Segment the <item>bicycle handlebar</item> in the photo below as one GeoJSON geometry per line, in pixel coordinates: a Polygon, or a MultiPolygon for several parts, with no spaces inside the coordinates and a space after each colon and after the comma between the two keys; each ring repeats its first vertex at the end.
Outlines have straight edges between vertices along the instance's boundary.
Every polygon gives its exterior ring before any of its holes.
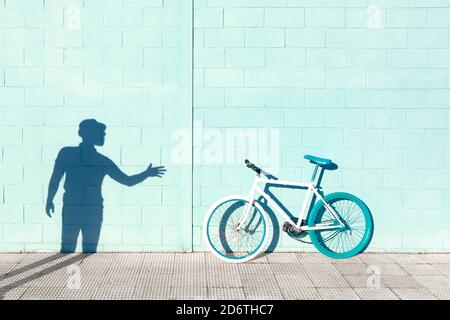
{"type": "Polygon", "coordinates": [[[263,170],[252,163],[248,160],[246,158],[245,162],[246,166],[250,169],[254,171],[259,175],[261,174],[262,171],[263,170]]]}

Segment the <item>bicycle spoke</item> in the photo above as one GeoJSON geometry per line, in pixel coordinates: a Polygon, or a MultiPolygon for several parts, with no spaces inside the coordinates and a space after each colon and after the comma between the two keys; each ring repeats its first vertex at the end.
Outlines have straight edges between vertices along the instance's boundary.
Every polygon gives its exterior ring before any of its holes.
{"type": "Polygon", "coordinates": [[[241,200],[232,200],[231,203],[224,203],[217,207],[211,215],[208,225],[211,245],[219,252],[225,256],[239,258],[244,257],[258,249],[264,239],[266,226],[261,213],[256,207],[252,208],[246,220],[238,227],[238,225],[245,212],[248,202],[241,200]]]}
{"type": "MultiPolygon", "coordinates": [[[[329,203],[333,208],[345,225],[345,229],[338,229],[334,231],[324,230],[320,230],[316,231],[316,235],[321,244],[333,252],[340,253],[345,253],[356,247],[362,240],[366,231],[367,223],[361,208],[355,202],[345,199],[336,199],[333,203],[329,203]]],[[[315,224],[327,224],[337,220],[324,206],[322,210],[315,218],[315,224]]]]}

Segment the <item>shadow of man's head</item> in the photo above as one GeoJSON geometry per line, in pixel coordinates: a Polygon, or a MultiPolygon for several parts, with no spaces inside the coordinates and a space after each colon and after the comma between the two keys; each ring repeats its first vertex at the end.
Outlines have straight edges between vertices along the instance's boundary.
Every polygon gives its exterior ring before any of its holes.
{"type": "Polygon", "coordinates": [[[105,124],[101,123],[94,119],[87,119],[80,122],[78,134],[82,139],[83,144],[88,145],[103,146],[105,142],[106,128],[105,124]]]}

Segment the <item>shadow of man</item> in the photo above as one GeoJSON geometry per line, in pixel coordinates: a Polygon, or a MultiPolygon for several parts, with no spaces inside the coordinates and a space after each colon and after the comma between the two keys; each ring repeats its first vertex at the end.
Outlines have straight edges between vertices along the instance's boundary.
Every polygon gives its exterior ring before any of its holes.
{"type": "Polygon", "coordinates": [[[55,208],[53,202],[54,197],[58,189],[61,179],[65,174],[62,217],[61,252],[66,253],[75,253],[78,236],[81,231],[82,237],[82,252],[87,253],[96,252],[98,244],[103,217],[103,199],[101,189],[103,181],[106,175],[125,186],[133,186],[142,182],[150,177],[162,177],[166,171],[164,167],[152,167],[152,163],[143,173],[130,176],[121,171],[113,161],[98,152],[94,146],[104,146],[106,131],[106,125],[98,122],[94,119],[87,119],[80,123],[78,133],[82,140],[78,147],[65,147],[60,150],[56,160],[48,188],[48,196],[46,204],[46,213],[50,218],[55,208]]]}

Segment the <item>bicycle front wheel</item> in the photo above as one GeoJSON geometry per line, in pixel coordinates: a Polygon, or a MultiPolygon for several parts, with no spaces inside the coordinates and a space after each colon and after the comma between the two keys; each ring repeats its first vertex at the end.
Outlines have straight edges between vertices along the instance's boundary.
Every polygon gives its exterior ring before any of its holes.
{"type": "Polygon", "coordinates": [[[240,263],[248,261],[256,257],[265,247],[268,237],[268,231],[269,221],[266,214],[263,210],[260,205],[255,202],[250,208],[250,211],[245,221],[240,221],[249,205],[248,200],[243,197],[232,196],[223,199],[214,204],[210,209],[205,217],[203,225],[203,235],[212,253],[222,260],[229,262],[240,263]]]}
{"type": "MultiPolygon", "coordinates": [[[[313,230],[309,231],[310,238],[315,247],[326,256],[337,259],[349,258],[358,254],[365,250],[371,241],[373,233],[373,219],[370,211],[363,201],[351,194],[339,192],[326,196],[324,200],[332,207],[337,214],[344,225],[342,228],[332,229],[313,230]]],[[[327,210],[323,202],[319,201],[314,208],[308,220],[308,227],[317,227],[325,225],[331,226],[340,224],[331,212],[327,210]]]]}

